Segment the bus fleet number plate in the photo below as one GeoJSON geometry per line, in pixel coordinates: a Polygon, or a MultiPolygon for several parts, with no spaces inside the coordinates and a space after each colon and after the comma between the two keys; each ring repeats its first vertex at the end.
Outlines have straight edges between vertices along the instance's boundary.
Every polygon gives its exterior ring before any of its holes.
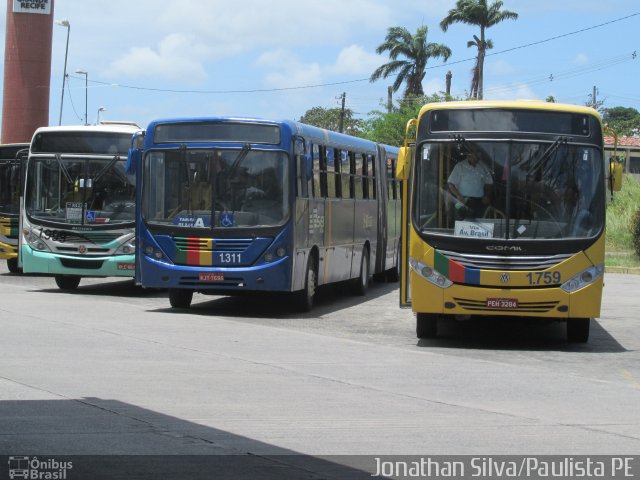
{"type": "Polygon", "coordinates": [[[490,308],[499,309],[511,309],[518,308],[518,303],[517,299],[509,298],[487,298],[486,303],[486,307],[490,308]]]}
{"type": "Polygon", "coordinates": [[[201,272],[199,274],[199,280],[202,282],[220,282],[224,281],[224,277],[223,273],[201,272]]]}

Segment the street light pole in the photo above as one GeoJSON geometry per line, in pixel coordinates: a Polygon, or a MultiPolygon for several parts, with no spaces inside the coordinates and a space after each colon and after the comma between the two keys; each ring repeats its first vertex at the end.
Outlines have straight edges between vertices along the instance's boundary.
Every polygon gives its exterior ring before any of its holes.
{"type": "Polygon", "coordinates": [[[100,123],[100,112],[105,111],[106,111],[106,108],[102,106],[98,108],[97,113],[97,118],[96,125],[99,125],[100,123]]]}
{"type": "Polygon", "coordinates": [[[75,73],[80,74],[85,76],[85,125],[88,125],[88,72],[83,70],[76,70],[75,73]]]}
{"type": "Polygon", "coordinates": [[[69,21],[65,19],[66,20],[56,21],[56,24],[63,26],[67,28],[67,33],[66,44],[64,65],[63,74],[63,78],[61,94],[61,101],[59,117],[59,125],[61,125],[63,109],[64,98],[65,84],[67,74],[66,73],[68,52],[70,31],[70,25],[69,21]]]}

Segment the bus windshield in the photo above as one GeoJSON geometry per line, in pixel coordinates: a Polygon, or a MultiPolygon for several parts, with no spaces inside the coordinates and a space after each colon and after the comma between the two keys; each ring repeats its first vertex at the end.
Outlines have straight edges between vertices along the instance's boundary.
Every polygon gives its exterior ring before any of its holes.
{"type": "Polygon", "coordinates": [[[146,222],[150,223],[202,229],[237,227],[269,227],[283,224],[289,216],[289,205],[288,190],[289,176],[288,157],[284,152],[255,150],[246,145],[243,149],[180,149],[151,151],[144,158],[142,214],[146,222]]]}
{"type": "Polygon", "coordinates": [[[22,178],[21,171],[23,167],[23,162],[16,159],[0,159],[0,214],[6,214],[17,215],[19,212],[19,200],[21,193],[21,188],[23,185],[21,179],[22,178]]]}
{"type": "Polygon", "coordinates": [[[119,225],[135,222],[135,176],[125,174],[126,156],[101,156],[46,154],[48,155],[32,155],[28,172],[25,206],[27,215],[32,218],[61,224],[90,226],[99,225],[119,225]]]}
{"type": "Polygon", "coordinates": [[[510,240],[515,239],[593,238],[604,229],[604,181],[603,162],[600,151],[593,146],[568,143],[566,137],[560,137],[554,142],[530,141],[484,141],[436,142],[420,144],[417,158],[413,218],[417,230],[422,233],[460,237],[510,240]],[[461,185],[466,181],[471,181],[472,185],[461,185]]]}

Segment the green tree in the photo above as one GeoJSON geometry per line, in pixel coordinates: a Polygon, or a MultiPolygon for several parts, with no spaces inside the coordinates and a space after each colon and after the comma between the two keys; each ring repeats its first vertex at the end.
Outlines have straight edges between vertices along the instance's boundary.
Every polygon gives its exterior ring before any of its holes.
{"type": "Polygon", "coordinates": [[[404,97],[420,97],[425,94],[421,83],[425,79],[427,63],[430,58],[442,58],[446,61],[451,55],[451,50],[443,44],[431,43],[427,42],[428,26],[420,26],[413,36],[405,27],[390,27],[384,42],[376,48],[376,52],[380,54],[388,51],[391,61],[377,68],[370,77],[370,83],[397,73],[397,75],[392,87],[394,92],[399,90],[402,84],[406,84],[404,97]]]}
{"type": "Polygon", "coordinates": [[[610,108],[603,109],[603,122],[608,125],[609,128],[614,131],[620,136],[636,136],[640,135],[640,112],[634,108],[618,106],[610,108]]]}
{"type": "MultiPolygon", "coordinates": [[[[313,107],[305,112],[305,114],[300,118],[300,122],[329,130],[338,132],[340,123],[341,109],[339,107],[328,109],[321,107],[313,107]]],[[[344,115],[343,132],[350,135],[358,136],[362,136],[362,120],[354,118],[354,112],[350,109],[345,108],[344,115]]]]}
{"type": "Polygon", "coordinates": [[[491,5],[487,5],[487,0],[457,0],[456,6],[448,12],[448,15],[441,21],[440,26],[445,33],[450,25],[457,23],[462,23],[480,27],[480,37],[474,35],[473,40],[468,42],[467,47],[477,47],[477,55],[475,64],[472,70],[471,93],[471,98],[479,99],[483,99],[483,86],[484,62],[486,54],[486,50],[493,48],[492,40],[485,38],[485,31],[489,28],[505,20],[514,20],[518,18],[518,14],[514,12],[506,10],[501,11],[504,2],[498,0],[494,1],[491,5]]]}
{"type": "Polygon", "coordinates": [[[423,105],[427,103],[460,100],[459,98],[455,98],[447,95],[443,92],[427,95],[429,96],[414,97],[401,101],[398,106],[393,108],[391,112],[385,111],[372,111],[364,123],[364,137],[374,141],[397,146],[403,146],[406,125],[409,120],[417,117],[419,112],[423,105]]]}

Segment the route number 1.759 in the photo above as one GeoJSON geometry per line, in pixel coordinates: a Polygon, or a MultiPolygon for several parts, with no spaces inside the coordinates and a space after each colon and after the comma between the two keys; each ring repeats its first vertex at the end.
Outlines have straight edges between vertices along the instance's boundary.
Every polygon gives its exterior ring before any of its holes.
{"type": "Polygon", "coordinates": [[[561,284],[561,276],[560,272],[557,271],[553,272],[533,272],[526,274],[530,285],[542,285],[561,284]]]}

